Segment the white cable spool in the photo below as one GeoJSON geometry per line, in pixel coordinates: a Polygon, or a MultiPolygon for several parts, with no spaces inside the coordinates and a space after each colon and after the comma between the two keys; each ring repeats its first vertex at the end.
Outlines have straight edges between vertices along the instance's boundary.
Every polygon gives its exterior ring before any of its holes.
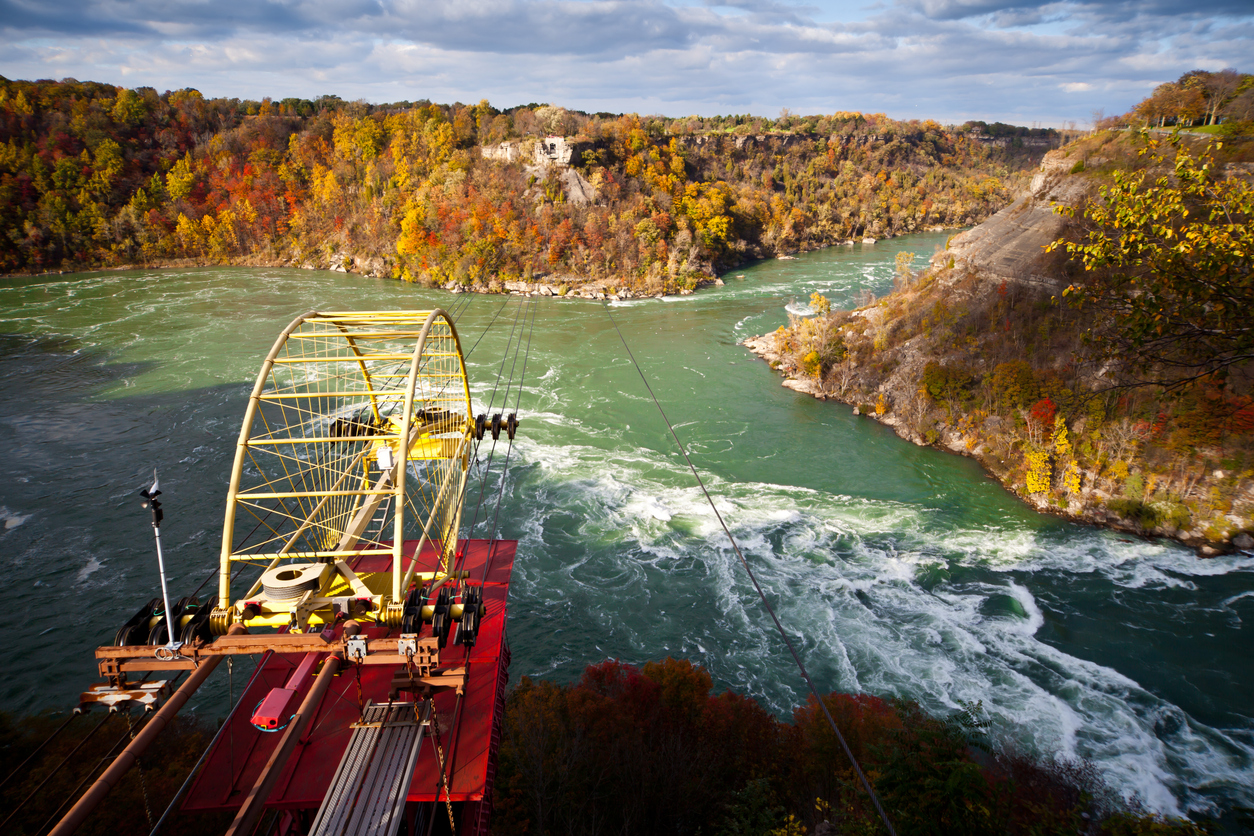
{"type": "Polygon", "coordinates": [[[307,591],[317,589],[325,565],[320,563],[306,563],[279,566],[266,571],[261,578],[264,591],[268,598],[275,601],[284,601],[298,599],[307,591]]]}

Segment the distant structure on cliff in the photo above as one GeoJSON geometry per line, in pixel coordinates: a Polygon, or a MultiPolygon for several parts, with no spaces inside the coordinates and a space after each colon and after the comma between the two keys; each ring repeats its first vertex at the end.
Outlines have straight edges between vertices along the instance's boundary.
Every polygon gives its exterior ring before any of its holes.
{"type": "MultiPolygon", "coordinates": [[[[547,136],[534,141],[534,148],[531,163],[539,165],[549,165],[568,166],[580,160],[584,151],[592,148],[591,144],[580,142],[561,136],[547,136]]],[[[507,141],[494,145],[481,147],[482,158],[506,162],[512,162],[524,159],[529,142],[507,141]]]]}

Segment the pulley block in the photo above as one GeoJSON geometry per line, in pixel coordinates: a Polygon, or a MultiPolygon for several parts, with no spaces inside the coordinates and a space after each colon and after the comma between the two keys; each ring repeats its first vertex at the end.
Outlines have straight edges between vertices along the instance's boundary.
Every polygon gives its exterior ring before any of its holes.
{"type": "Polygon", "coordinates": [[[184,617],[180,619],[179,641],[184,644],[188,644],[197,640],[209,640],[212,635],[210,624],[211,608],[195,604],[195,610],[189,614],[184,611],[184,617]]]}
{"type": "Polygon", "coordinates": [[[476,590],[470,589],[462,597],[462,616],[459,628],[455,639],[455,643],[469,648],[474,646],[484,612],[481,594],[476,590]]]}
{"type": "Polygon", "coordinates": [[[499,439],[503,427],[509,440],[513,440],[519,423],[515,413],[510,413],[507,417],[500,413],[495,413],[489,421],[487,414],[481,414],[476,417],[474,435],[477,440],[482,440],[485,432],[490,431],[494,441],[499,439]]]}
{"type": "Polygon", "coordinates": [[[442,649],[446,646],[453,620],[451,610],[451,596],[448,588],[443,588],[439,591],[434,608],[432,623],[432,631],[437,640],[438,647],[442,649]]]}
{"type": "Polygon", "coordinates": [[[448,409],[438,408],[423,408],[418,410],[415,414],[415,420],[420,423],[433,424],[446,420],[451,414],[448,409]]]}
{"type": "Polygon", "coordinates": [[[198,600],[189,596],[180,599],[172,605],[172,612],[167,620],[164,611],[152,625],[146,643],[150,645],[163,645],[171,642],[171,636],[177,636],[181,633],[186,617],[189,621],[198,607],[198,600]]]}
{"type": "Polygon", "coordinates": [[[415,587],[410,593],[406,600],[400,628],[402,634],[418,633],[423,623],[422,610],[428,594],[427,587],[415,587]]]}
{"type": "Polygon", "coordinates": [[[143,606],[119,629],[115,635],[114,646],[140,645],[146,644],[150,630],[149,621],[162,607],[162,600],[158,598],[153,598],[143,606]]]}
{"type": "Polygon", "coordinates": [[[209,617],[209,629],[210,635],[217,636],[226,635],[230,628],[237,620],[236,614],[233,608],[214,607],[210,612],[209,617]]]}
{"type": "Polygon", "coordinates": [[[362,411],[348,418],[337,418],[330,422],[328,429],[328,437],[346,439],[360,437],[368,437],[380,434],[387,423],[378,421],[367,411],[362,411]]]}

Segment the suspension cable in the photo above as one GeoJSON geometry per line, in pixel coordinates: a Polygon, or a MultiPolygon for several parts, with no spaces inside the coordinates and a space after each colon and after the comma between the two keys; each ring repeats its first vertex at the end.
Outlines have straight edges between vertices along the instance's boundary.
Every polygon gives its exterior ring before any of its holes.
{"type": "MultiPolygon", "coordinates": [[[[500,514],[510,459],[512,454],[513,439],[509,439],[499,481],[499,486],[492,528],[489,537],[489,547],[488,554],[485,560],[481,580],[481,585],[485,583],[491,567],[500,514]]],[[[521,402],[522,384],[525,377],[526,367],[531,345],[531,338],[534,332],[535,317],[533,308],[533,313],[521,375],[516,403],[516,411],[521,402]]]]}
{"type": "MultiPolygon", "coordinates": [[[[502,409],[508,409],[508,400],[513,383],[519,355],[522,350],[523,331],[527,328],[526,317],[528,305],[522,305],[519,310],[523,315],[523,324],[519,331],[519,336],[514,348],[510,372],[502,398],[502,409]]],[[[529,307],[533,313],[533,322],[536,305],[533,301],[529,307]]],[[[521,377],[519,385],[521,391],[521,377]]],[[[528,351],[530,344],[528,340],[528,351]]],[[[524,358],[524,368],[526,362],[524,358]]]]}
{"type": "MultiPolygon", "coordinates": [[[[508,408],[508,399],[510,390],[513,386],[514,371],[517,367],[518,354],[523,350],[523,341],[522,332],[529,328],[524,317],[522,329],[511,328],[510,341],[503,355],[501,371],[498,375],[498,387],[504,364],[504,357],[509,354],[512,345],[513,360],[510,375],[503,398],[503,409],[508,408]],[[514,335],[517,329],[518,339],[514,342],[514,335]]],[[[493,438],[486,464],[482,468],[479,483],[479,496],[470,523],[466,528],[468,540],[478,522],[479,514],[485,496],[498,439],[493,438]]],[[[523,372],[524,376],[531,343],[528,336],[523,361],[523,372]]],[[[530,306],[531,321],[530,328],[534,330],[535,313],[538,308],[533,300],[530,306]]],[[[523,377],[520,377],[515,413],[520,400],[523,377]]],[[[495,386],[489,408],[489,413],[495,405],[497,388],[495,386]]],[[[478,449],[483,440],[476,440],[475,457],[478,462],[478,449]]],[[[464,488],[463,497],[470,487],[469,480],[464,488]]],[[[462,563],[466,558],[465,552],[462,554],[462,563]]],[[[521,314],[525,306],[520,306],[521,314]]],[[[507,458],[505,468],[509,467],[507,458]]],[[[512,447],[512,438],[508,445],[512,447]]]]}
{"type": "Polygon", "coordinates": [[[897,835],[875,792],[842,734],[825,702],[812,681],[797,651],[770,603],[743,553],[715,504],[705,484],[652,389],[643,371],[635,358],[608,305],[604,308],[629,357],[668,428],[686,462],[726,535],[758,595],[795,662],[803,679],[823,712],[860,781],[870,797],[890,836],[897,835]]]}
{"type": "Polygon", "coordinates": [[[78,716],[83,712],[76,710],[71,713],[69,717],[20,764],[3,779],[0,783],[0,789],[10,780],[17,775],[54,739],[78,716]]]}
{"type": "Polygon", "coordinates": [[[115,758],[119,750],[128,739],[133,739],[133,729],[129,724],[129,713],[127,714],[128,728],[122,735],[87,773],[75,788],[71,791],[37,832],[42,833],[48,832],[52,825],[57,821],[62,810],[69,803],[79,797],[79,793],[91,778],[104,766],[115,758]]]}
{"type": "Polygon", "coordinates": [[[520,374],[518,392],[516,396],[515,413],[520,408],[522,389],[525,379],[526,369],[531,347],[534,330],[536,315],[538,306],[533,302],[531,322],[528,331],[526,347],[523,356],[523,366],[520,374]]]}
{"type": "MultiPolygon", "coordinates": [[[[189,788],[209,754],[214,748],[218,741],[229,726],[242,702],[242,697],[252,685],[260,675],[267,662],[272,657],[272,651],[267,651],[261,660],[256,666],[253,673],[241,694],[241,700],[233,702],[232,707],[225,720],[219,728],[212,739],[190,771],[186,778],[151,831],[149,836],[156,836],[189,788]]],[[[228,656],[228,664],[232,658],[228,656]]]]}
{"type": "Polygon", "coordinates": [[[55,776],[113,715],[108,712],[100,723],[95,726],[44,778],[10,813],[0,824],[0,830],[29,802],[38,794],[49,781],[55,776]]]}
{"type": "MultiPolygon", "coordinates": [[[[517,358],[520,351],[524,353],[522,375],[519,379],[518,396],[516,400],[515,413],[520,403],[521,392],[525,377],[525,371],[530,350],[531,340],[529,335],[524,352],[521,333],[520,331],[518,342],[514,344],[514,361],[511,367],[511,372],[503,402],[503,408],[508,408],[509,389],[513,386],[514,370],[517,366],[517,358]]],[[[478,521],[478,517],[485,495],[498,440],[494,437],[487,461],[481,472],[479,496],[467,532],[468,539],[478,521]]],[[[530,309],[531,319],[530,328],[533,333],[537,305],[533,302],[530,309]]],[[[502,474],[502,480],[508,467],[508,456],[502,474]]],[[[527,330],[528,326],[524,318],[523,330],[527,330]]],[[[513,439],[509,439],[508,446],[512,448],[513,439]]],[[[485,569],[489,565],[485,560],[485,569]]]]}
{"type": "MultiPolygon", "coordinates": [[[[508,303],[508,299],[506,299],[497,310],[488,324],[483,330],[474,344],[470,349],[463,354],[463,360],[470,356],[486,334],[490,331],[495,322],[508,303]]],[[[460,310],[455,317],[460,315],[460,310]]]]}
{"type": "MultiPolygon", "coordinates": [[[[280,500],[276,507],[269,509],[264,517],[259,520],[256,526],[245,537],[236,548],[242,548],[273,513],[275,513],[281,505],[280,500]]],[[[199,593],[219,571],[219,568],[214,568],[205,579],[191,594],[188,598],[195,598],[199,593]]],[[[249,564],[243,564],[235,573],[231,578],[232,584],[249,564]]],[[[172,634],[170,640],[176,640],[172,634]]]]}
{"type": "MultiPolygon", "coordinates": [[[[526,305],[520,304],[516,312],[507,341],[506,347],[502,354],[497,376],[493,386],[492,394],[489,400],[488,408],[489,412],[495,406],[496,398],[504,372],[505,363],[512,349],[516,355],[521,338],[515,343],[515,335],[518,331],[519,320],[526,305]]],[[[512,366],[511,368],[511,382],[512,378],[512,366]]],[[[508,382],[506,391],[508,395],[508,382]]]]}

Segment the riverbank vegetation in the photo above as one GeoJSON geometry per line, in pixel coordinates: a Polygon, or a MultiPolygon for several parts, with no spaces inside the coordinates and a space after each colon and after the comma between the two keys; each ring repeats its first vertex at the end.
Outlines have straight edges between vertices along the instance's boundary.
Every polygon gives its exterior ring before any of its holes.
{"type": "Polygon", "coordinates": [[[407,102],[382,105],[340,101],[206,99],[193,89],[165,92],[73,81],[0,81],[0,273],[207,262],[304,266],[354,271],[427,283],[501,287],[508,280],[592,282],[655,292],[690,286],[742,261],[858,239],[976,223],[1007,203],[1014,188],[1056,139],[1054,132],[977,124],[957,128],[857,113],[771,119],[743,116],[679,119],[574,112],[543,104],[498,111],[485,101],[473,106],[407,102]],[[547,135],[565,136],[576,151],[568,165],[546,165],[535,144],[547,135]]]}
{"type": "MultiPolygon", "coordinates": [[[[707,833],[716,836],[798,836],[805,833],[877,834],[883,827],[816,701],[811,700],[786,721],[777,720],[752,699],[729,692],[713,694],[711,676],[698,666],[670,658],[638,667],[610,661],[588,667],[579,682],[566,685],[524,678],[508,697],[494,793],[493,834],[707,833]]],[[[900,834],[970,836],[982,834],[1052,834],[1194,836],[1207,832],[1190,822],[1155,817],[1107,788],[1091,763],[1044,758],[994,743],[977,704],[945,719],[931,716],[909,701],[833,693],[823,699],[900,834]]],[[[88,735],[101,721],[91,714],[79,718],[43,752],[34,751],[63,720],[51,717],[16,719],[0,715],[0,748],[10,769],[23,765],[2,789],[0,808],[15,813],[4,832],[19,836],[45,832],[81,781],[98,772],[128,737],[125,715],[108,716],[98,734],[88,735]],[[53,771],[69,755],[67,768],[53,771]]],[[[213,736],[212,730],[185,719],[176,721],[79,830],[83,834],[147,833],[213,736]]],[[[227,814],[174,815],[167,833],[222,833],[232,817],[227,814]]]]}
{"type": "Polygon", "coordinates": [[[1125,132],[1102,132],[1050,154],[1033,191],[986,225],[956,239],[917,274],[903,255],[895,292],[857,311],[832,311],[796,321],[776,335],[773,347],[786,370],[811,382],[814,392],[852,402],[914,440],[976,455],[1002,481],[1038,506],[1138,531],[1174,536],[1212,553],[1217,548],[1254,548],[1254,337],[1249,313],[1254,309],[1254,232],[1254,142],[1161,141],[1125,132]],[[1009,231],[1023,237],[1014,269],[1006,269],[1009,231]],[[1039,219],[1053,208],[1065,217],[1054,227],[1039,219]]]}
{"type": "MultiPolygon", "coordinates": [[[[508,699],[492,830],[495,834],[708,833],[717,836],[800,836],[804,833],[881,834],[884,827],[815,700],[795,710],[790,721],[777,720],[751,699],[733,693],[713,694],[710,674],[687,662],[668,659],[638,668],[612,661],[588,667],[580,681],[566,686],[524,678],[508,699]]],[[[834,693],[823,698],[899,834],[1174,834],[1202,834],[1192,823],[1155,818],[1109,791],[1091,764],[1039,758],[991,743],[978,704],[946,719],[929,716],[913,702],[834,693]]]]}

